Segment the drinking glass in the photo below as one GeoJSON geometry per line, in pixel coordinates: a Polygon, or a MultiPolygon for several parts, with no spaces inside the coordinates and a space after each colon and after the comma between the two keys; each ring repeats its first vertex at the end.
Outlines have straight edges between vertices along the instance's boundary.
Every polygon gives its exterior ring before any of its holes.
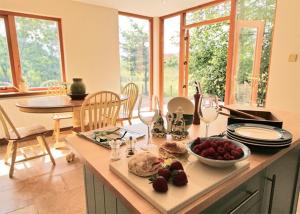
{"type": "Polygon", "coordinates": [[[156,111],[155,109],[150,108],[150,104],[147,104],[148,98],[143,98],[142,95],[139,98],[138,111],[138,115],[140,119],[147,127],[147,145],[144,149],[146,150],[153,146],[153,144],[151,144],[150,137],[150,129],[155,117],[156,111]]]}
{"type": "Polygon", "coordinates": [[[217,119],[219,106],[218,103],[218,97],[214,95],[203,95],[201,99],[201,103],[199,106],[199,114],[200,118],[206,125],[205,137],[208,137],[208,134],[209,124],[213,121],[217,119]]]}

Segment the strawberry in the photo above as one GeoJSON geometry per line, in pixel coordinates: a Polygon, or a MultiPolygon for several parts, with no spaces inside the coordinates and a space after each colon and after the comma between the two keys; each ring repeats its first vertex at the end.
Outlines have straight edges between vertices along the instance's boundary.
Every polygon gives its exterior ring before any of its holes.
{"type": "Polygon", "coordinates": [[[200,144],[201,142],[200,138],[198,137],[194,140],[194,144],[200,144]]]}
{"type": "Polygon", "coordinates": [[[217,152],[221,155],[225,154],[226,151],[225,151],[224,147],[218,146],[217,148],[217,152]]]}
{"type": "Polygon", "coordinates": [[[168,191],[168,185],[167,181],[164,177],[160,176],[157,177],[153,179],[155,180],[152,181],[152,185],[155,191],[157,192],[164,193],[168,191]]]}
{"type": "Polygon", "coordinates": [[[178,161],[177,162],[176,160],[172,162],[169,168],[170,171],[179,170],[183,170],[183,168],[182,164],[178,161]]]}
{"type": "Polygon", "coordinates": [[[187,184],[188,182],[187,176],[185,172],[182,170],[176,170],[171,174],[173,175],[172,178],[172,183],[176,186],[183,186],[187,184]]]}
{"type": "Polygon", "coordinates": [[[158,170],[158,175],[164,177],[166,180],[167,182],[171,176],[171,173],[169,169],[166,168],[162,168],[158,170]]]}

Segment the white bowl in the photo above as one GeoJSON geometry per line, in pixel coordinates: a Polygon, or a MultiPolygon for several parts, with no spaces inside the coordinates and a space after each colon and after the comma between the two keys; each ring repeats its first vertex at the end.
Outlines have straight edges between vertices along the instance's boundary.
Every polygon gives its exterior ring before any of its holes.
{"type": "Polygon", "coordinates": [[[194,112],[194,105],[192,101],[187,98],[183,97],[174,97],[169,101],[167,105],[168,111],[168,112],[172,113],[176,113],[176,111],[179,106],[182,107],[184,115],[185,114],[193,114],[194,112]]]}
{"type": "MultiPolygon", "coordinates": [[[[242,149],[244,154],[243,157],[240,158],[235,160],[216,160],[208,158],[203,157],[197,154],[192,151],[192,147],[194,143],[194,141],[190,142],[187,144],[187,148],[190,153],[196,157],[203,163],[210,166],[215,167],[221,168],[226,167],[232,166],[236,163],[246,159],[250,156],[251,153],[249,148],[243,144],[235,141],[234,140],[226,139],[227,140],[234,144],[242,149]]],[[[224,140],[224,138],[214,137],[210,137],[208,138],[201,138],[201,140],[213,139],[218,141],[220,140],[224,140]]]]}

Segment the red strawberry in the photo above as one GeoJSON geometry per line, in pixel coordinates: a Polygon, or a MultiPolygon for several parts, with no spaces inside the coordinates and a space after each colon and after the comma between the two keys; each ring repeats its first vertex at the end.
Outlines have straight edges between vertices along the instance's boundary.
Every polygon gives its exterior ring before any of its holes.
{"type": "Polygon", "coordinates": [[[194,141],[195,144],[200,144],[201,142],[200,138],[198,136],[194,141]]]}
{"type": "Polygon", "coordinates": [[[165,168],[162,168],[158,170],[158,175],[163,177],[168,181],[171,176],[171,173],[169,169],[165,168]]]}
{"type": "Polygon", "coordinates": [[[177,162],[176,160],[172,162],[169,168],[170,171],[177,170],[183,170],[183,168],[182,164],[178,161],[177,162]]]}
{"type": "Polygon", "coordinates": [[[212,141],[211,144],[211,148],[212,146],[215,150],[216,149],[218,145],[216,141],[212,141]]]}
{"type": "Polygon", "coordinates": [[[231,151],[231,155],[235,157],[234,158],[238,159],[239,158],[243,156],[243,152],[242,149],[238,148],[236,149],[231,151]]]}
{"type": "Polygon", "coordinates": [[[176,186],[183,186],[187,184],[188,182],[186,174],[183,170],[175,170],[173,174],[172,181],[172,183],[176,186]]]}
{"type": "Polygon", "coordinates": [[[209,147],[211,148],[207,148],[209,149],[207,150],[209,155],[212,156],[214,156],[216,153],[215,149],[213,147],[209,147]]]}
{"type": "Polygon", "coordinates": [[[225,154],[226,151],[225,151],[224,147],[218,146],[217,148],[217,152],[221,155],[225,154]]]}
{"type": "Polygon", "coordinates": [[[211,147],[211,143],[208,141],[206,141],[202,143],[204,148],[208,148],[211,147]]]}
{"type": "Polygon", "coordinates": [[[163,193],[168,191],[168,185],[167,181],[164,177],[160,176],[159,176],[156,178],[155,179],[152,184],[153,187],[156,192],[160,192],[163,193]]]}
{"type": "Polygon", "coordinates": [[[202,150],[200,154],[202,157],[206,157],[206,159],[209,155],[208,149],[203,149],[205,150],[202,150]]]}
{"type": "Polygon", "coordinates": [[[227,152],[226,152],[223,157],[224,157],[225,160],[230,160],[231,159],[231,155],[227,152]]]}

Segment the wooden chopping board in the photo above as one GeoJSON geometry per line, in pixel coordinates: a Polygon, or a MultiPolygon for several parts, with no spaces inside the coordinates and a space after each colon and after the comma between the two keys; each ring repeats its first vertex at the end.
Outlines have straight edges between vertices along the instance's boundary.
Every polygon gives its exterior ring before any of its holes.
{"type": "Polygon", "coordinates": [[[247,160],[239,162],[234,166],[227,168],[214,168],[201,163],[196,157],[190,155],[187,161],[183,162],[184,169],[188,177],[188,185],[181,187],[177,187],[169,182],[169,190],[165,193],[158,193],[154,191],[148,179],[136,176],[128,171],[128,159],[122,159],[111,163],[110,168],[115,174],[119,176],[130,186],[162,213],[175,213],[189,203],[195,200],[204,194],[228,180],[249,167],[249,163],[247,160]]]}

